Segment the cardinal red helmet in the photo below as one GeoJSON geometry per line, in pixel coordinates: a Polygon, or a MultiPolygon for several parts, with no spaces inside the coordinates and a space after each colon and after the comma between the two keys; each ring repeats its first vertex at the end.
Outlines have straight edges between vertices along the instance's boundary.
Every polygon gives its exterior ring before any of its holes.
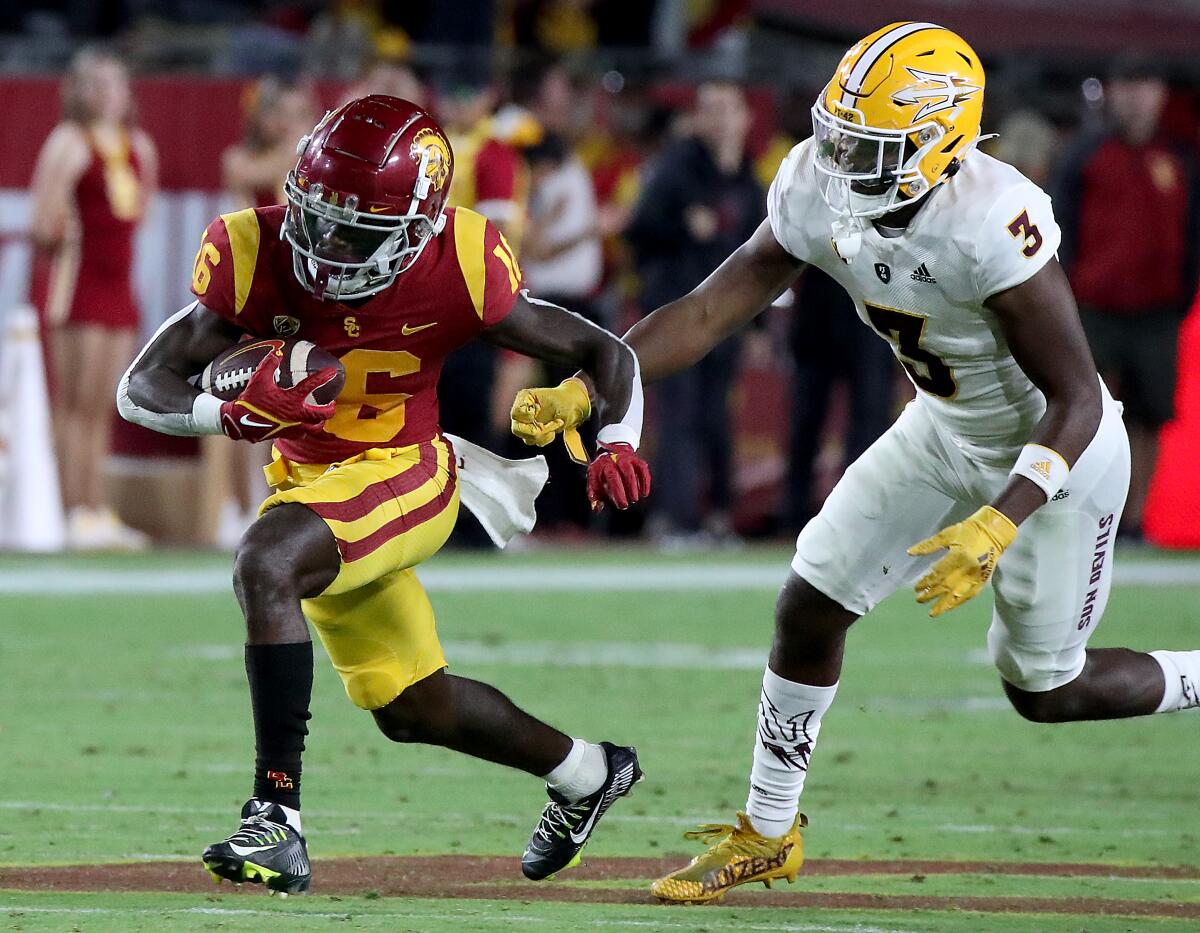
{"type": "Polygon", "coordinates": [[[298,145],[299,160],[284,184],[289,207],[282,231],[293,251],[294,271],[301,284],[319,298],[341,300],[364,298],[389,287],[400,273],[412,266],[426,245],[445,226],[444,208],[453,174],[453,154],[443,130],[429,114],[407,100],[383,95],[372,95],[352,101],[331,112],[298,145]]]}

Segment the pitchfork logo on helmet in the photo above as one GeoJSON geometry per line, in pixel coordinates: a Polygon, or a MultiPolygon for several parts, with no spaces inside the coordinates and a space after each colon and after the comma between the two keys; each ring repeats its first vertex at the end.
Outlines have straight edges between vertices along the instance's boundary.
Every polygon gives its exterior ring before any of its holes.
{"type": "Polygon", "coordinates": [[[879,217],[918,199],[949,178],[979,140],[985,79],[983,69],[973,49],[958,35],[932,23],[900,21],[868,35],[846,53],[835,74],[812,108],[815,142],[815,165],[822,196],[844,222],[879,217]]]}
{"type": "Polygon", "coordinates": [[[289,207],[281,233],[292,247],[294,272],[302,285],[320,299],[350,300],[368,297],[385,289],[417,261],[428,242],[445,227],[444,209],[453,175],[453,152],[440,126],[424,110],[403,99],[373,94],[348,103],[324,117],[298,147],[299,160],[284,184],[289,207]]]}
{"type": "Polygon", "coordinates": [[[892,100],[897,105],[922,105],[913,118],[915,122],[937,113],[954,109],[982,90],[980,86],[971,84],[968,79],[954,74],[938,74],[911,67],[904,68],[916,81],[893,95],[892,100]]]}

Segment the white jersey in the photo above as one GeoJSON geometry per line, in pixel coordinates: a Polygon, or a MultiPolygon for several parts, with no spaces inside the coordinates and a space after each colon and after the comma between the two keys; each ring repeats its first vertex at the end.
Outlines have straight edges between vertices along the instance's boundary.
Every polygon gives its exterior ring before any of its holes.
{"type": "Polygon", "coordinates": [[[1061,235],[1046,194],[1017,170],[978,151],[970,152],[957,175],[933,193],[900,236],[888,238],[867,223],[859,253],[848,263],[836,253],[830,233],[835,216],[820,195],[814,175],[811,140],[796,146],[782,163],[768,194],[768,216],[775,239],[792,255],[827,272],[849,292],[863,321],[888,341],[937,425],[964,454],[988,462],[1011,460],[1045,410],[1045,399],[1012,358],[994,314],[983,305],[990,296],[1026,281],[1057,253],[1061,235]]]}

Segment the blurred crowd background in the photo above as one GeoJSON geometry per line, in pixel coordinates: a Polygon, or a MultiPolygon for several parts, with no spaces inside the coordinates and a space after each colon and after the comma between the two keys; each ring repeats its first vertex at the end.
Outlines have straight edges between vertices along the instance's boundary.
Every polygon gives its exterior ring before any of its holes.
{"type": "MultiPolygon", "coordinates": [[[[899,15],[893,3],[820,4],[806,0],[300,0],[250,3],[237,0],[34,0],[0,10],[0,335],[7,310],[31,302],[41,321],[68,546],[140,548],[152,543],[232,545],[255,511],[265,453],[217,439],[163,438],[114,420],[111,385],[158,323],[187,303],[195,250],[207,221],[219,211],[277,202],[299,138],[326,109],[365,93],[388,93],[421,103],[444,124],[457,155],[451,203],[473,207],[498,223],[517,252],[530,290],[618,332],[696,285],[753,231],[765,215],[765,191],[785,153],[811,133],[809,107],[849,44],[899,15]]],[[[1134,481],[1122,536],[1171,546],[1200,546],[1200,491],[1190,468],[1200,450],[1200,326],[1194,305],[1200,240],[1200,3],[1195,0],[913,1],[902,12],[955,28],[982,53],[989,75],[983,147],[1051,191],[1065,236],[1062,252],[1100,368],[1124,405],[1134,445],[1134,481]]],[[[812,269],[755,326],[719,348],[697,368],[652,388],[646,438],[657,487],[647,508],[620,515],[589,515],[579,469],[553,448],[551,482],[540,503],[539,536],[561,542],[615,535],[682,549],[794,534],[817,509],[845,466],[885,430],[912,392],[887,345],[858,321],[847,295],[812,269]]],[[[508,434],[508,408],[515,389],[565,376],[481,345],[465,348],[447,365],[440,388],[445,427],[510,456],[528,455],[508,434]]],[[[457,543],[480,546],[485,539],[464,520],[457,543]]]]}

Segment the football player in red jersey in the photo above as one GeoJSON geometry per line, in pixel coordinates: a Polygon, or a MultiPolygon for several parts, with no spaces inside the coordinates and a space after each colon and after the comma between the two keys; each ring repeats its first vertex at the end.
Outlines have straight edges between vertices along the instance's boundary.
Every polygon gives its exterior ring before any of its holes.
{"type": "Polygon", "coordinates": [[[505,238],[480,214],[444,206],[453,174],[453,153],[440,127],[423,110],[401,99],[378,95],[355,100],[327,115],[300,145],[300,159],[286,181],[287,204],[224,214],[207,227],[194,268],[194,302],[166,322],[136,359],[117,390],[122,416],[169,434],[224,434],[242,440],[272,439],[276,456],[267,474],[274,489],[238,548],[233,584],[247,623],[246,659],[256,736],[255,788],[236,833],[205,850],[203,860],[216,877],[259,882],[282,894],[306,889],[311,874],[299,817],[301,756],[309,717],[313,654],[306,621],[312,621],[354,704],[371,712],[380,730],[392,740],[440,745],[544,777],[551,796],[522,859],[525,875],[542,879],[573,862],[604,810],[642,776],[633,748],[576,740],[525,713],[491,686],[447,673],[430,603],[412,569],[440,549],[453,526],[467,472],[439,428],[436,384],[445,355],[475,337],[558,364],[580,366],[597,384],[600,453],[588,470],[597,507],[607,501],[621,508],[649,492],[649,471],[638,455],[642,401],[636,355],[618,338],[559,307],[529,297],[505,238]],[[188,378],[245,335],[307,339],[340,358],[347,379],[334,405],[317,406],[307,393],[333,373],[324,371],[289,390],[273,379],[279,361],[268,355],[238,399],[225,402],[194,389],[188,378]]]}

